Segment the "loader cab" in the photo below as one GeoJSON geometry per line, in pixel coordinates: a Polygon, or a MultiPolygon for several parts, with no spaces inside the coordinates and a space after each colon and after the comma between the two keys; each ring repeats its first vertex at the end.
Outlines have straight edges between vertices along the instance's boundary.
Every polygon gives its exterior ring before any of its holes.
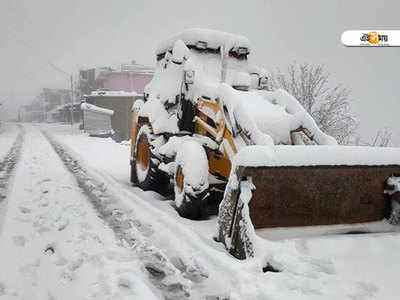
{"type": "MultiPolygon", "coordinates": [[[[180,39],[190,52],[190,58],[196,61],[197,64],[202,66],[202,71],[215,80],[225,82],[240,90],[248,90],[245,85],[232,83],[237,78],[236,73],[239,72],[248,72],[248,56],[250,53],[249,47],[245,44],[240,44],[240,42],[235,42],[233,47],[229,45],[230,49],[225,49],[227,42],[221,36],[221,40],[215,39],[211,39],[208,41],[200,36],[196,39],[183,36],[180,39]]],[[[165,66],[171,61],[171,57],[174,57],[173,51],[175,40],[171,40],[158,50],[156,56],[157,63],[161,63],[165,66]]],[[[172,62],[177,63],[172,60],[172,62]]]]}
{"type": "MultiPolygon", "coordinates": [[[[250,52],[249,47],[244,45],[234,46],[228,50],[224,50],[223,41],[218,41],[218,43],[214,41],[209,42],[205,39],[191,40],[185,40],[183,37],[182,41],[190,52],[190,58],[194,60],[196,64],[201,66],[202,71],[217,81],[221,81],[225,82],[237,90],[242,91],[248,91],[251,87],[251,79],[248,70],[248,64],[247,60],[250,52]]],[[[196,112],[192,102],[182,97],[180,100],[180,111],[178,114],[178,126],[180,131],[194,132],[194,124],[193,120],[196,112]]],[[[182,61],[174,61],[175,53],[174,42],[170,41],[162,50],[157,52],[156,59],[161,69],[166,67],[170,63],[181,65],[186,59],[182,61]]],[[[188,87],[195,82],[195,79],[197,70],[189,70],[185,69],[183,75],[183,83],[188,87]]]]}
{"type": "MultiPolygon", "coordinates": [[[[181,77],[177,78],[174,82],[181,82],[181,86],[176,91],[177,100],[174,104],[179,103],[173,109],[177,108],[178,126],[179,131],[190,132],[194,132],[194,118],[196,114],[196,108],[193,99],[184,99],[194,97],[192,91],[208,86],[210,87],[222,82],[236,90],[243,92],[253,90],[250,72],[253,68],[249,68],[248,57],[250,53],[250,44],[247,38],[237,35],[210,30],[194,29],[189,29],[171,38],[161,42],[156,50],[157,67],[159,78],[171,73],[168,79],[171,84],[171,77],[181,72],[181,77]],[[190,88],[196,86],[195,90],[190,88]]],[[[208,93],[208,89],[206,87],[200,96],[206,98],[208,97],[213,98],[212,92],[208,93]]],[[[160,85],[161,80],[154,80],[155,85],[160,85]]]]}

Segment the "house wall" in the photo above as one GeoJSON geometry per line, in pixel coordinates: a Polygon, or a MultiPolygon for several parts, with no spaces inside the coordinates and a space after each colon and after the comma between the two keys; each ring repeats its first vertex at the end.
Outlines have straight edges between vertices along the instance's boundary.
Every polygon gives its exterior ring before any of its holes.
{"type": "Polygon", "coordinates": [[[113,72],[108,74],[104,80],[104,87],[112,91],[123,91],[132,92],[134,91],[138,93],[143,93],[145,86],[152,80],[152,75],[142,74],[134,74],[127,72],[113,72]]]}

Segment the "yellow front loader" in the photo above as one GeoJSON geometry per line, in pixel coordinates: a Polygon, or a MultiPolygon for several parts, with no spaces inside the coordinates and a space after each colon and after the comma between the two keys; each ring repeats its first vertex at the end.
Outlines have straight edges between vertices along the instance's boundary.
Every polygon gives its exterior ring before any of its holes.
{"type": "Polygon", "coordinates": [[[221,201],[218,214],[218,238],[235,257],[242,259],[252,255],[247,231],[262,228],[360,223],[386,219],[393,224],[398,223],[399,213],[398,203],[400,196],[400,150],[391,148],[379,148],[339,146],[333,138],[323,133],[298,101],[284,91],[265,91],[265,85],[267,78],[265,72],[249,67],[246,56],[251,52],[247,38],[225,33],[201,29],[191,29],[162,42],[157,50],[157,68],[152,82],[146,87],[144,101],[137,101],[132,110],[131,135],[131,181],[144,190],[154,190],[165,194],[173,190],[177,210],[181,216],[192,219],[207,218],[207,204],[211,196],[221,201]]]}

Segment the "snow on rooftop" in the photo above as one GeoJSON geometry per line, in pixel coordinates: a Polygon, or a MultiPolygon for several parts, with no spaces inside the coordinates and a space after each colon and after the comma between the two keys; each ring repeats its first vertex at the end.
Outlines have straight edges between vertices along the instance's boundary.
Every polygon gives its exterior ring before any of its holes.
{"type": "Polygon", "coordinates": [[[64,109],[65,105],[66,104],[61,104],[63,105],[59,105],[47,112],[49,114],[55,113],[62,109],[64,109]]]}
{"type": "Polygon", "coordinates": [[[108,115],[113,115],[114,113],[114,111],[109,109],[99,107],[92,104],[86,103],[82,103],[81,105],[81,109],[83,110],[96,112],[108,115]]]}
{"type": "Polygon", "coordinates": [[[175,41],[181,40],[187,45],[196,45],[199,41],[203,42],[207,42],[207,48],[212,49],[217,49],[222,46],[225,46],[225,49],[229,50],[235,47],[244,47],[250,49],[250,42],[246,37],[225,32],[208,29],[192,28],[175,35],[170,38],[163,41],[159,44],[156,50],[156,54],[160,54],[170,50],[173,48],[175,41]]]}
{"type": "Polygon", "coordinates": [[[236,166],[249,166],[253,167],[264,166],[270,167],[291,166],[316,166],[320,165],[329,166],[350,166],[365,165],[369,166],[400,165],[400,148],[392,148],[352,146],[306,146],[302,145],[297,146],[278,145],[274,146],[252,146],[244,147],[235,157],[234,162],[236,166]]]}
{"type": "Polygon", "coordinates": [[[131,97],[140,96],[143,94],[138,94],[137,92],[133,91],[134,92],[118,91],[92,91],[90,95],[88,96],[95,96],[114,97],[131,97]]]}

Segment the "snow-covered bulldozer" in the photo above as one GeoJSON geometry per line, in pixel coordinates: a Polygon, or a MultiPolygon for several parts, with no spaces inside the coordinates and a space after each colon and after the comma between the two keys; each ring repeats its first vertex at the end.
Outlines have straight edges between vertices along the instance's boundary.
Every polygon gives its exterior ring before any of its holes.
{"type": "Polygon", "coordinates": [[[176,208],[180,215],[187,218],[198,219],[204,217],[206,204],[211,194],[223,200],[219,206],[218,227],[218,238],[235,257],[242,258],[249,256],[248,230],[256,228],[340,224],[348,224],[381,220],[386,217],[393,223],[397,223],[399,194],[400,154],[399,149],[338,146],[334,138],[322,132],[311,117],[296,99],[283,90],[266,91],[267,73],[262,69],[250,66],[247,59],[251,49],[248,40],[244,37],[216,31],[192,28],[161,43],[156,51],[157,65],[154,77],[145,90],[144,101],[137,101],[132,109],[131,146],[131,181],[143,189],[167,192],[173,186],[176,208]]]}

